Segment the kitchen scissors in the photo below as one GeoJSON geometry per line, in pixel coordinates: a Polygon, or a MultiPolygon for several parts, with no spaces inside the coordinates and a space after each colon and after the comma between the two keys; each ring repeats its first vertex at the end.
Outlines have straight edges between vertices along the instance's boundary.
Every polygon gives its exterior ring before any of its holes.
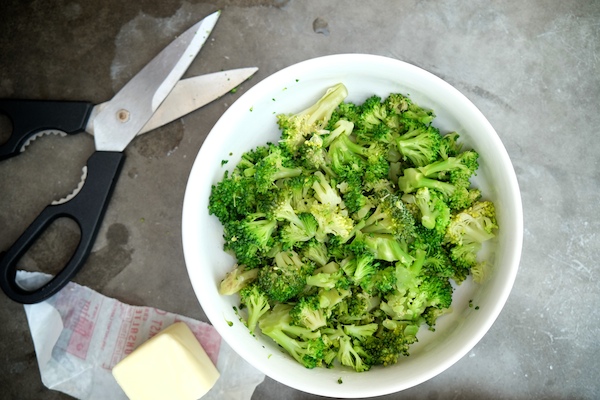
{"type": "Polygon", "coordinates": [[[94,136],[95,151],[88,159],[84,168],[84,184],[71,195],[46,207],[9,249],[0,254],[0,286],[7,296],[16,302],[29,304],[41,302],[59,291],[69,282],[85,263],[94,243],[125,158],[124,149],[138,135],[150,131],[184,115],[218,98],[236,87],[256,72],[257,68],[245,68],[209,74],[181,80],[182,76],[203,46],[218,20],[221,12],[215,12],[192,26],[167,46],[117,93],[110,101],[96,105],[80,101],[53,101],[4,99],[0,100],[0,112],[8,117],[12,124],[12,133],[8,140],[0,146],[0,160],[19,155],[31,140],[50,130],[73,134],[86,131],[94,136]],[[80,231],[80,241],[69,261],[49,282],[35,290],[25,290],[16,283],[17,263],[30,247],[55,220],[62,217],[70,218],[78,224],[80,231]]]}

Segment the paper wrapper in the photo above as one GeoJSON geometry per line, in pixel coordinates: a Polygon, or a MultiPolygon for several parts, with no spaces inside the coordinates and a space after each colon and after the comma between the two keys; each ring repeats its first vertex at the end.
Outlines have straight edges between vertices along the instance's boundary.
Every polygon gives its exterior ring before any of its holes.
{"type": "MultiPolygon", "coordinates": [[[[66,393],[78,399],[95,400],[128,400],[126,396],[112,375],[112,367],[143,343],[162,330],[176,322],[184,322],[189,326],[221,374],[215,385],[202,399],[224,399],[239,400],[250,399],[257,385],[263,381],[265,376],[242,359],[225,343],[211,325],[182,316],[149,307],[131,306],[104,296],[88,288],[70,282],[64,289],[44,302],[24,306],[33,340],[43,384],[48,388],[66,393]]],[[[24,289],[36,288],[51,278],[44,274],[18,271],[17,280],[24,289]]]]}

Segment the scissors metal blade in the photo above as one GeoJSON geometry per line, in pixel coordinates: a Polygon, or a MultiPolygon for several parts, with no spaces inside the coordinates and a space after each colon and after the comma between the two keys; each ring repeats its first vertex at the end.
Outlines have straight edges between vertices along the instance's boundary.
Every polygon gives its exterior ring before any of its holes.
{"type": "Polygon", "coordinates": [[[94,119],[95,142],[96,150],[121,152],[145,125],[179,80],[196,56],[212,31],[221,12],[215,12],[193,26],[181,35],[165,48],[133,78],[123,87],[94,119]]]}
{"type": "MultiPolygon", "coordinates": [[[[167,124],[213,101],[234,89],[254,74],[259,68],[252,67],[216,72],[180,80],[154,113],[150,119],[136,135],[140,135],[167,124]]],[[[108,102],[96,105],[92,111],[86,131],[94,136],[95,131],[94,126],[95,116],[107,106],[108,102]]]]}

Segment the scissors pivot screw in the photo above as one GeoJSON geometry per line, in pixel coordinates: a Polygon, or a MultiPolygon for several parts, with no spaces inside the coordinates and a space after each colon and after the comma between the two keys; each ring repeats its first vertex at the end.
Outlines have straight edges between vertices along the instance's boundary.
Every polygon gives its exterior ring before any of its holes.
{"type": "Polygon", "coordinates": [[[117,117],[120,122],[125,123],[129,121],[130,117],[130,113],[128,110],[122,109],[117,112],[117,117]]]}

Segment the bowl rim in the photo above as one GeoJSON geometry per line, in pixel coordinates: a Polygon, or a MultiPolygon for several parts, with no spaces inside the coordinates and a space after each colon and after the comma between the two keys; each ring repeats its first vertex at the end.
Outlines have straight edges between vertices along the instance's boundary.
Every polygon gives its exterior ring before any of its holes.
{"type": "Polygon", "coordinates": [[[434,83],[457,101],[462,103],[486,130],[504,164],[511,167],[504,171],[512,191],[507,198],[514,207],[514,213],[511,217],[514,223],[511,253],[506,264],[510,267],[496,301],[490,311],[488,317],[481,320],[481,325],[474,335],[462,345],[458,351],[454,351],[438,364],[416,379],[382,388],[373,387],[353,393],[339,393],[343,387],[339,386],[337,391],[330,389],[312,389],[279,371],[274,371],[254,358],[251,349],[241,347],[227,339],[228,335],[221,322],[222,315],[208,307],[203,307],[205,314],[226,342],[244,359],[265,374],[286,385],[301,391],[329,397],[369,397],[383,395],[401,391],[417,385],[430,379],[449,368],[468,353],[483,337],[490,329],[502,310],[514,285],[522,251],[523,231],[523,216],[520,192],[515,172],[505,147],[493,127],[477,107],[463,94],[453,86],[425,69],[403,61],[379,55],[356,53],[343,53],[311,58],[286,67],[268,76],[249,89],[228,108],[214,126],[202,145],[191,169],[184,197],[182,217],[182,237],[184,257],[192,286],[201,306],[204,298],[203,288],[195,279],[190,267],[194,262],[192,254],[196,247],[192,239],[195,227],[189,215],[193,207],[197,207],[194,194],[190,187],[193,178],[201,173],[201,159],[203,154],[211,149],[213,140],[222,120],[235,112],[237,105],[259,95],[263,88],[281,81],[290,76],[302,76],[304,71],[310,71],[319,66],[361,62],[369,64],[382,64],[408,71],[434,83]]]}

